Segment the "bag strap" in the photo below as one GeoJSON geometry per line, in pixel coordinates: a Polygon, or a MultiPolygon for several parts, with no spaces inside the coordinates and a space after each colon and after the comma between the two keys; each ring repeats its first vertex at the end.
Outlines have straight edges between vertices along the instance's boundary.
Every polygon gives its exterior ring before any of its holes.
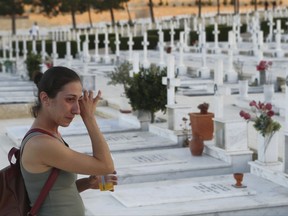
{"type": "MultiPolygon", "coordinates": [[[[49,192],[55,182],[57,178],[59,173],[59,169],[55,168],[53,168],[48,178],[39,195],[36,201],[29,212],[28,211],[27,216],[32,216],[36,215],[45,199],[49,192]]],[[[22,141],[23,142],[28,135],[32,133],[39,132],[57,138],[54,135],[47,131],[39,128],[35,128],[31,129],[27,132],[22,141]]],[[[9,151],[9,155],[10,157],[10,152],[9,151]]],[[[11,153],[12,156],[14,154],[12,153],[11,153]]]]}
{"type": "Polygon", "coordinates": [[[57,178],[59,173],[59,169],[55,168],[54,167],[52,171],[49,176],[49,177],[41,191],[39,196],[38,197],[36,201],[32,207],[30,211],[27,215],[28,216],[32,216],[36,215],[45,199],[47,196],[50,190],[55,182],[57,178]]]}
{"type": "Polygon", "coordinates": [[[10,165],[14,164],[12,162],[13,155],[16,159],[15,165],[16,164],[17,164],[20,154],[20,150],[18,148],[15,147],[11,148],[8,154],[8,160],[10,163],[10,165]]]}

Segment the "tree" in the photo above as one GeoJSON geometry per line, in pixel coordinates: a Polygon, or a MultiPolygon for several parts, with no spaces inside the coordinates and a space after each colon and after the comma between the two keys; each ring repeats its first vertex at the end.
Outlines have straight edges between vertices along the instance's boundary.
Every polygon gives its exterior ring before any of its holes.
{"type": "Polygon", "coordinates": [[[220,0],[217,0],[217,15],[220,15],[220,0]]]}
{"type": "Polygon", "coordinates": [[[149,3],[148,3],[150,11],[151,19],[152,23],[155,23],[155,20],[153,7],[154,5],[153,6],[153,1],[151,0],[149,0],[149,3]]]}
{"type": "Polygon", "coordinates": [[[254,7],[255,13],[257,10],[257,4],[258,4],[257,0],[255,0],[254,3],[254,7]]]}
{"type": "Polygon", "coordinates": [[[60,14],[71,13],[72,21],[73,28],[76,29],[76,16],[77,12],[79,13],[83,13],[88,10],[87,4],[88,6],[88,0],[43,0],[39,1],[35,1],[35,5],[39,6],[43,10],[40,12],[44,12],[47,16],[56,16],[60,14]]]}
{"type": "Polygon", "coordinates": [[[129,8],[127,3],[126,1],[125,5],[128,15],[128,23],[131,24],[132,22],[132,20],[129,8]]]}
{"type": "Polygon", "coordinates": [[[201,18],[202,2],[201,0],[198,0],[198,17],[201,18]]]}
{"type": "Polygon", "coordinates": [[[0,0],[0,15],[5,16],[10,16],[11,18],[12,23],[11,24],[12,34],[15,35],[16,33],[16,16],[18,15],[22,15],[24,12],[24,5],[25,1],[23,0],[8,0],[10,1],[4,0],[0,0]]]}
{"type": "Polygon", "coordinates": [[[100,12],[108,10],[110,12],[111,18],[111,23],[114,27],[115,23],[115,21],[114,10],[116,10],[125,9],[123,5],[125,3],[129,1],[130,0],[94,0],[96,1],[92,1],[92,3],[91,3],[93,7],[94,8],[100,11],[100,12]]]}

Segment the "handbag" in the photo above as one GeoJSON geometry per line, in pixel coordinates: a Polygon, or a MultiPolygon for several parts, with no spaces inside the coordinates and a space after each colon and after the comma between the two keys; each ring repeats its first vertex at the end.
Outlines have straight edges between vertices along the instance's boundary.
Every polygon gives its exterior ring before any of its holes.
{"type": "MultiPolygon", "coordinates": [[[[57,178],[60,169],[53,168],[35,203],[31,209],[30,202],[21,172],[20,167],[20,157],[21,153],[19,148],[12,147],[8,154],[8,159],[11,164],[0,171],[0,216],[32,216],[36,215],[50,190],[57,178]],[[13,155],[17,161],[12,163],[13,155]]],[[[28,141],[28,138],[26,141],[25,139],[28,135],[33,133],[38,132],[44,133],[54,137],[52,134],[43,130],[35,128],[28,131],[22,141],[23,142],[28,141]]]]}

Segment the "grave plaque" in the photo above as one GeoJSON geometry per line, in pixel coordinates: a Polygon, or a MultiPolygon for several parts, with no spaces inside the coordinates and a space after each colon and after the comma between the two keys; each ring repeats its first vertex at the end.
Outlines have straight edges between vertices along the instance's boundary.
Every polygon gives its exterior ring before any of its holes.
{"type": "Polygon", "coordinates": [[[178,179],[176,184],[172,181],[153,182],[153,184],[149,183],[130,185],[123,187],[119,188],[113,193],[110,194],[125,206],[130,207],[149,206],[169,203],[186,202],[210,199],[213,203],[213,199],[226,198],[240,196],[249,196],[254,195],[257,193],[248,188],[235,188],[231,185],[236,181],[232,177],[221,180],[211,181],[196,182],[190,179],[178,179]],[[173,185],[173,191],[171,187],[171,186],[173,185]]]}

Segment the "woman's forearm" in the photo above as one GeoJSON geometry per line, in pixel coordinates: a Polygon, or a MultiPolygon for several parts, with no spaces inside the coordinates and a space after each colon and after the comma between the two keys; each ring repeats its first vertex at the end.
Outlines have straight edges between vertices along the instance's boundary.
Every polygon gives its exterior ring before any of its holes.
{"type": "Polygon", "coordinates": [[[76,182],[76,186],[79,193],[80,193],[88,189],[90,189],[89,180],[89,178],[81,178],[83,179],[78,179],[76,182]]]}

